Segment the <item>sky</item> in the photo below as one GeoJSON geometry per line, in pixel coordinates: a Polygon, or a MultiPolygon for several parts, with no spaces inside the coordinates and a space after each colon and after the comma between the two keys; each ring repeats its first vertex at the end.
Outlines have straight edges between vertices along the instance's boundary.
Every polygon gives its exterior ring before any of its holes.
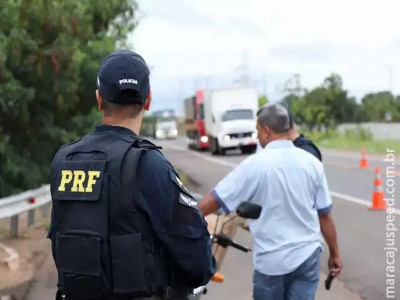
{"type": "Polygon", "coordinates": [[[134,50],[141,54],[151,68],[151,86],[153,93],[153,109],[175,109],[179,115],[183,110],[183,98],[193,95],[198,88],[216,88],[244,84],[248,84],[256,88],[260,95],[266,93],[271,101],[279,101],[284,95],[282,89],[285,82],[295,74],[300,74],[301,82],[304,87],[310,89],[320,85],[327,76],[334,72],[342,76],[344,88],[359,101],[365,93],[388,90],[400,95],[400,0],[281,0],[277,1],[255,0],[138,0],[139,8],[137,15],[140,22],[129,38],[134,50]]]}

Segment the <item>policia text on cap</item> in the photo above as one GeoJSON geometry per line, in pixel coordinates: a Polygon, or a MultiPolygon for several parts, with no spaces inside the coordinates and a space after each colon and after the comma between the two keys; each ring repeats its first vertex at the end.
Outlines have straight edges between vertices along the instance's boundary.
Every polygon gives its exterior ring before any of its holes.
{"type": "Polygon", "coordinates": [[[75,300],[120,299],[186,299],[191,289],[206,284],[215,272],[216,264],[212,253],[210,237],[204,217],[197,207],[197,203],[190,194],[180,181],[175,170],[154,144],[138,136],[144,112],[150,109],[151,99],[148,68],[142,57],[132,51],[119,50],[106,57],[101,63],[98,73],[96,96],[98,105],[103,117],[103,125],[97,126],[94,131],[73,143],[62,146],[56,154],[51,167],[51,191],[53,206],[51,224],[48,236],[51,240],[53,257],[58,271],[58,298],[75,300]]]}

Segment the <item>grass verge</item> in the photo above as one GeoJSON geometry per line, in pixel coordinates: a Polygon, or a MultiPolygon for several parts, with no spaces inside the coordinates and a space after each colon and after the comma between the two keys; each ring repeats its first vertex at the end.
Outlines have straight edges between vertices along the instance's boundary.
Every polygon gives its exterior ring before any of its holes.
{"type": "Polygon", "coordinates": [[[188,177],[187,174],[183,173],[185,172],[179,171],[178,172],[180,179],[184,185],[187,185],[188,181],[188,177]]]}
{"type": "Polygon", "coordinates": [[[319,147],[324,148],[341,149],[350,150],[357,150],[362,151],[365,146],[367,152],[372,153],[381,153],[379,154],[387,153],[387,148],[391,150],[395,150],[395,153],[400,153],[400,140],[375,140],[370,137],[363,137],[356,133],[351,132],[341,135],[336,133],[304,132],[305,136],[313,140],[315,144],[319,147]]]}

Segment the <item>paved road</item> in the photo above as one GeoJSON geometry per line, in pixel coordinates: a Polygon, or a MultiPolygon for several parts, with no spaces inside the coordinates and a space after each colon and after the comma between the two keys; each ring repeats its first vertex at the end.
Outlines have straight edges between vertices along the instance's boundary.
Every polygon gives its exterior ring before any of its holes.
{"type": "MultiPolygon", "coordinates": [[[[333,214],[338,228],[339,240],[344,261],[344,269],[339,281],[335,280],[331,291],[326,293],[321,285],[318,291],[318,300],[342,299],[365,299],[376,300],[385,299],[386,264],[385,260],[386,212],[372,212],[367,210],[372,194],[374,176],[373,168],[378,165],[383,171],[387,163],[382,162],[382,157],[376,156],[370,157],[370,164],[371,170],[359,170],[358,165],[359,156],[351,152],[325,151],[323,155],[330,188],[334,193],[334,210],[333,214]]],[[[207,192],[237,164],[247,157],[235,152],[230,153],[223,157],[211,155],[207,152],[188,151],[184,139],[173,141],[156,141],[164,148],[163,152],[171,161],[175,167],[184,171],[200,185],[196,192],[203,194],[207,192]]],[[[203,299],[227,299],[234,300],[251,299],[251,289],[252,259],[251,255],[230,249],[222,267],[226,279],[223,284],[210,283],[209,292],[203,299]]],[[[55,270],[50,256],[33,285],[27,300],[52,299],[56,281],[55,270]]],[[[252,242],[249,234],[239,230],[236,239],[240,243],[251,246],[252,242]]],[[[324,251],[321,268],[322,272],[326,272],[327,253],[324,251]]],[[[399,176],[395,177],[395,187],[400,188],[399,176]]],[[[399,221],[400,217],[396,214],[396,228],[400,227],[399,221]]],[[[396,280],[400,280],[399,268],[396,269],[396,280]]],[[[400,299],[400,290],[398,290],[396,299],[400,299]]],[[[399,208],[400,199],[395,206],[399,208]]],[[[382,173],[384,183],[386,177],[382,173]]],[[[395,169],[399,170],[398,162],[395,169]]],[[[400,241],[397,235],[396,242],[400,241]]]]}
{"type": "MultiPolygon", "coordinates": [[[[373,169],[377,166],[384,170],[388,163],[382,161],[383,157],[377,156],[370,156],[370,170],[362,170],[358,169],[359,156],[353,153],[324,151],[324,163],[330,188],[334,196],[334,210],[333,214],[338,228],[339,238],[344,264],[344,271],[340,278],[347,289],[359,294],[361,298],[374,300],[385,299],[386,291],[386,253],[383,249],[386,245],[386,211],[372,212],[367,209],[370,204],[373,188],[374,173],[373,169]]],[[[237,164],[247,157],[236,152],[229,153],[226,157],[214,156],[207,152],[188,151],[184,139],[174,141],[161,141],[157,142],[164,147],[164,152],[177,168],[182,169],[201,185],[197,192],[205,193],[215,186],[215,184],[237,164]]],[[[225,284],[221,285],[211,284],[209,299],[217,299],[217,295],[221,299],[248,299],[251,293],[251,288],[248,283],[251,279],[251,259],[249,255],[230,250],[223,267],[227,279],[225,284]]],[[[320,299],[347,299],[343,295],[323,294],[323,289],[319,290],[320,299]]],[[[238,233],[238,241],[251,245],[250,236],[244,233],[238,233]]],[[[327,251],[324,251],[321,269],[326,272],[327,251]]],[[[394,186],[400,188],[400,178],[397,172],[394,186]]],[[[397,210],[395,225],[399,229],[399,214],[397,210]]],[[[397,267],[395,275],[398,281],[400,273],[397,267]]],[[[400,200],[396,202],[395,207],[399,209],[400,200]]],[[[383,171],[382,177],[384,184],[386,176],[383,171]]],[[[399,170],[399,164],[395,163],[396,170],[399,170]]],[[[400,300],[400,290],[397,296],[400,300]]],[[[400,241],[397,235],[396,242],[400,241]]],[[[340,283],[334,281],[334,285],[340,283]]],[[[396,192],[396,197],[400,194],[396,192]]]]}

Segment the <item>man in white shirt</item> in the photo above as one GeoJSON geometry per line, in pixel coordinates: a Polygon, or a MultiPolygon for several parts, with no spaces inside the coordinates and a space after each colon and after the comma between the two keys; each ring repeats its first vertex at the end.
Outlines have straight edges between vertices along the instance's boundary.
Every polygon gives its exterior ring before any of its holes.
{"type": "Polygon", "coordinates": [[[332,201],[322,163],[311,154],[294,146],[288,135],[289,127],[289,118],[287,110],[281,104],[270,104],[261,108],[257,114],[258,118],[257,122],[258,138],[263,149],[246,159],[224,178],[200,203],[200,208],[206,216],[221,207],[226,213],[233,212],[240,202],[247,200],[262,206],[262,212],[258,220],[249,220],[249,226],[254,242],[254,262],[253,295],[255,300],[309,300],[314,299],[319,280],[319,262],[323,245],[321,231],[330,249],[330,258],[328,264],[331,273],[334,277],[340,274],[342,267],[337,241],[335,225],[331,216],[332,201]]]}

